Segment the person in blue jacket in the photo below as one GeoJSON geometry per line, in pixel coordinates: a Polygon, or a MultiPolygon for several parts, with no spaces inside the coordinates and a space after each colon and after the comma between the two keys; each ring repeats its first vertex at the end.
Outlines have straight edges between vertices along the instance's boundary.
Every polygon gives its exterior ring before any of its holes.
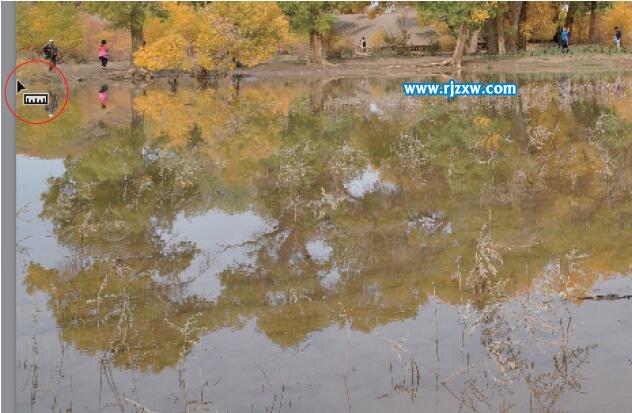
{"type": "Polygon", "coordinates": [[[561,34],[562,52],[563,53],[568,53],[570,49],[569,50],[570,40],[570,32],[568,28],[564,27],[564,28],[561,34]]]}

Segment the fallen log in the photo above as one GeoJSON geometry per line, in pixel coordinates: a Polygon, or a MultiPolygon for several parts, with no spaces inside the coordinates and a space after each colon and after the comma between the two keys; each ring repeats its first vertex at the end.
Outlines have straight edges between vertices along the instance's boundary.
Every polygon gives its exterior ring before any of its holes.
{"type": "Polygon", "coordinates": [[[607,294],[603,295],[599,294],[600,295],[595,295],[578,297],[578,299],[584,301],[584,300],[605,301],[610,301],[626,299],[628,300],[632,299],[632,295],[611,294],[607,294]]]}

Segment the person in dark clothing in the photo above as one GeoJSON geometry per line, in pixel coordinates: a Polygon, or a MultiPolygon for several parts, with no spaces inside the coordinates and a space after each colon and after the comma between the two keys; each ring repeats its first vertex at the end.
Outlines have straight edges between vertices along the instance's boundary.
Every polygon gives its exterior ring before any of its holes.
{"type": "Polygon", "coordinates": [[[53,71],[53,66],[56,66],[57,64],[58,53],[58,49],[54,42],[55,41],[51,39],[44,47],[43,50],[45,58],[51,62],[54,65],[49,67],[49,72],[53,71]]]}
{"type": "Polygon", "coordinates": [[[558,26],[555,34],[553,38],[553,40],[557,45],[560,50],[562,47],[562,29],[559,27],[558,26]]]}
{"type": "Polygon", "coordinates": [[[615,35],[614,40],[616,48],[619,49],[621,46],[621,42],[622,34],[620,28],[616,27],[615,28],[615,35]]]}
{"type": "Polygon", "coordinates": [[[361,40],[360,45],[360,49],[361,47],[362,52],[366,52],[367,50],[367,42],[365,37],[362,37],[361,40]]]}

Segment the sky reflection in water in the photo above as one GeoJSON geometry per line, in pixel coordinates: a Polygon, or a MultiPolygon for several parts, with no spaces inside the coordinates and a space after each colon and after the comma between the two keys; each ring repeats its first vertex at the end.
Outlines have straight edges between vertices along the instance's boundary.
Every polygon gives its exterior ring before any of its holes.
{"type": "Polygon", "coordinates": [[[632,293],[632,78],[579,76],[521,80],[520,98],[461,98],[451,101],[402,97],[400,81],[342,79],[301,83],[261,81],[222,82],[211,88],[182,87],[175,93],[156,84],[139,90],[122,84],[110,84],[106,108],[98,98],[99,84],[75,88],[67,113],[50,128],[35,130],[21,124],[18,131],[18,395],[20,411],[74,410],[79,411],[133,411],[141,405],[158,412],[211,411],[457,411],[591,411],[599,407],[613,412],[629,401],[632,372],[632,318],[629,300],[580,301],[579,296],[632,293]]]}

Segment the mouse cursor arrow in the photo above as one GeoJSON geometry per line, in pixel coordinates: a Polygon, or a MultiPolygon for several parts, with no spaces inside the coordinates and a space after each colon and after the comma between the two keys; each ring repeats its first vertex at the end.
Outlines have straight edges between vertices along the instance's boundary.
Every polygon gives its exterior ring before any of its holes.
{"type": "Polygon", "coordinates": [[[26,88],[23,83],[19,80],[16,80],[16,92],[18,95],[21,91],[26,89],[26,88]]]}

